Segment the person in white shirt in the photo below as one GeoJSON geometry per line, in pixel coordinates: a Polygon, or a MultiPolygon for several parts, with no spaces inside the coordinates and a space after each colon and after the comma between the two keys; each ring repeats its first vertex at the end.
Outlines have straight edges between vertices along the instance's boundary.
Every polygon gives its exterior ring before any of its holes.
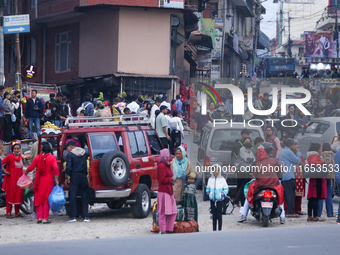
{"type": "Polygon", "coordinates": [[[178,116],[178,111],[176,110],[173,111],[173,116],[170,120],[170,153],[173,155],[175,155],[175,149],[179,146],[181,145],[181,138],[184,139],[184,131],[183,126],[181,120],[178,116]]]}
{"type": "Polygon", "coordinates": [[[138,109],[139,109],[139,105],[137,104],[138,98],[138,96],[137,95],[133,95],[132,97],[132,101],[131,103],[127,105],[127,109],[128,108],[130,109],[132,113],[137,113],[138,109]]]}
{"type": "Polygon", "coordinates": [[[167,109],[167,114],[166,112],[165,116],[167,120],[167,128],[168,134],[170,137],[170,126],[171,114],[171,110],[167,109]]]}
{"type": "Polygon", "coordinates": [[[160,106],[164,105],[167,106],[168,110],[171,110],[171,106],[170,103],[167,102],[167,96],[163,96],[162,99],[163,102],[162,102],[160,106]]]}
{"type": "Polygon", "coordinates": [[[155,128],[155,112],[158,110],[160,110],[160,106],[162,101],[161,98],[157,97],[156,100],[156,101],[152,108],[151,107],[151,111],[150,118],[152,127],[155,128]]]}

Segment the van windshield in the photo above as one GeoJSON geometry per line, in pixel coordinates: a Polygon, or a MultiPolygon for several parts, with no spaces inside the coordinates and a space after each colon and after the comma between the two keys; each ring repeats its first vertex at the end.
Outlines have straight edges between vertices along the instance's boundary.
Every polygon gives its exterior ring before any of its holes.
{"type": "MultiPolygon", "coordinates": [[[[227,130],[217,130],[214,132],[211,144],[211,149],[213,150],[230,151],[232,150],[234,146],[235,140],[240,140],[242,139],[241,134],[241,130],[239,129],[229,129],[227,130]]],[[[251,130],[250,137],[252,141],[252,145],[255,138],[260,136],[259,132],[255,130],[251,130]]]]}
{"type": "Polygon", "coordinates": [[[115,150],[119,150],[115,139],[114,134],[97,134],[95,135],[89,135],[90,147],[91,145],[92,159],[95,160],[100,160],[105,153],[109,151],[115,150]]]}

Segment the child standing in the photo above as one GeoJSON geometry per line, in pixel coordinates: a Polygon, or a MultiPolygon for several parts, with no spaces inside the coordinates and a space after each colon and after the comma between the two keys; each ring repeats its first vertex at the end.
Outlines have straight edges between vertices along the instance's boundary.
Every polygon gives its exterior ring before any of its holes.
{"type": "Polygon", "coordinates": [[[196,175],[194,172],[190,172],[192,173],[187,174],[187,183],[184,187],[184,189],[181,204],[184,209],[185,213],[185,220],[188,221],[195,220],[196,222],[198,221],[197,202],[195,194],[196,194],[196,187],[195,185],[196,175]]]}
{"type": "Polygon", "coordinates": [[[222,202],[227,194],[228,194],[229,189],[226,180],[222,177],[221,172],[221,168],[218,166],[213,166],[211,170],[212,172],[213,170],[213,175],[208,179],[208,183],[206,188],[206,192],[209,197],[211,205],[211,212],[213,216],[213,231],[216,231],[217,219],[218,221],[218,230],[221,231],[222,229],[222,202]]]}

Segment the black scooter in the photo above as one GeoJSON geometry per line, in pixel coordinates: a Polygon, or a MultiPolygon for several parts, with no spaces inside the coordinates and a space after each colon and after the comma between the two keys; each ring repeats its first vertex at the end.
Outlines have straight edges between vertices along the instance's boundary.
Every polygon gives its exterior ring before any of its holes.
{"type": "Polygon", "coordinates": [[[264,227],[268,227],[269,223],[270,220],[274,218],[280,217],[282,210],[281,208],[278,208],[278,196],[277,192],[274,188],[270,187],[261,187],[259,191],[255,194],[254,195],[254,199],[253,208],[251,209],[251,213],[258,221],[262,220],[263,226],[264,227]]]}
{"type": "MultiPolygon", "coordinates": [[[[24,200],[23,202],[20,206],[20,209],[23,213],[28,214],[32,214],[33,212],[34,205],[33,203],[32,194],[33,193],[29,192],[24,196],[24,200]]],[[[6,207],[6,196],[4,191],[0,189],[0,208],[6,207]]],[[[2,187],[2,184],[4,179],[4,175],[3,173],[2,178],[0,183],[1,185],[0,187],[2,187]]]]}

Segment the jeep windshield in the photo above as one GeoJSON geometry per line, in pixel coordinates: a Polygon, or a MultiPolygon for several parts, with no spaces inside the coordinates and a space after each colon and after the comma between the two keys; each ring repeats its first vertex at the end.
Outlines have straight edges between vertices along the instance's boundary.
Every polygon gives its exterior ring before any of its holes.
{"type": "Polygon", "coordinates": [[[116,140],[114,135],[113,133],[111,134],[91,134],[89,135],[90,147],[91,145],[92,159],[95,160],[100,160],[105,153],[109,151],[116,150],[118,150],[118,148],[116,140]]]}
{"type": "MultiPolygon", "coordinates": [[[[215,130],[212,140],[211,145],[211,149],[213,150],[226,151],[230,151],[232,150],[234,146],[235,140],[240,140],[242,139],[241,134],[241,130],[239,129],[229,129],[225,130],[215,130]]],[[[250,137],[252,141],[252,143],[255,139],[255,138],[260,136],[259,132],[255,130],[250,130],[250,137]]]]}

